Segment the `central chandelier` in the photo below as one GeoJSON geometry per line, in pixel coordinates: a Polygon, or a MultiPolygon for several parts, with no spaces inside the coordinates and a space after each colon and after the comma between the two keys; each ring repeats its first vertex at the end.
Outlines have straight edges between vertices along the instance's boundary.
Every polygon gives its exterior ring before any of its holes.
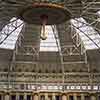
{"type": "Polygon", "coordinates": [[[50,3],[39,2],[39,3],[37,2],[35,3],[33,3],[33,4],[26,7],[24,7],[21,9],[20,9],[18,17],[25,22],[30,24],[41,25],[41,32],[40,37],[43,41],[44,40],[47,38],[47,34],[45,30],[47,24],[48,25],[55,25],[60,24],[70,19],[71,17],[71,16],[70,12],[67,10],[68,9],[58,4],[50,3]]]}

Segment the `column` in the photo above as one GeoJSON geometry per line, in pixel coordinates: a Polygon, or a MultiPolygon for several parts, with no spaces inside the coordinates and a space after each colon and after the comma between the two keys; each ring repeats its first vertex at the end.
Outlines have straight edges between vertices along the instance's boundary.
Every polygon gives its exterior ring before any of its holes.
{"type": "Polygon", "coordinates": [[[73,96],[74,100],[77,100],[77,95],[75,93],[73,96]]]}
{"type": "Polygon", "coordinates": [[[20,94],[16,93],[16,100],[19,100],[19,95],[20,94]]]}
{"type": "Polygon", "coordinates": [[[45,100],[48,100],[48,93],[45,93],[45,100]]]}
{"type": "Polygon", "coordinates": [[[4,94],[1,94],[1,100],[4,100],[4,94]]]}
{"type": "Polygon", "coordinates": [[[96,100],[96,96],[95,95],[91,95],[91,100],[96,100]]]}
{"type": "Polygon", "coordinates": [[[5,96],[5,100],[10,100],[10,95],[6,94],[5,96]]]}
{"type": "Polygon", "coordinates": [[[24,100],[27,100],[27,95],[28,94],[24,93],[24,100]]]}
{"type": "Polygon", "coordinates": [[[81,100],[85,100],[84,94],[81,94],[81,100]]]}
{"type": "Polygon", "coordinates": [[[39,100],[38,93],[35,93],[33,96],[33,100],[39,100]]]}
{"type": "Polygon", "coordinates": [[[53,93],[52,96],[52,100],[56,100],[55,93],[53,93]]]}
{"type": "Polygon", "coordinates": [[[68,100],[66,99],[67,97],[64,93],[62,96],[62,100],[68,100]]]}

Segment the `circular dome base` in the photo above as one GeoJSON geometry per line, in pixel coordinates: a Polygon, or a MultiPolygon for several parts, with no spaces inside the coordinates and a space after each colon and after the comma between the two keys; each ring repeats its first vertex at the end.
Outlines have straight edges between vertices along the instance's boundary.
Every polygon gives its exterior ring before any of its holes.
{"type": "Polygon", "coordinates": [[[33,5],[26,7],[22,8],[19,12],[19,15],[18,15],[20,19],[26,22],[26,23],[33,24],[41,25],[42,23],[41,15],[42,17],[42,15],[46,15],[48,19],[47,20],[46,26],[47,25],[49,25],[60,24],[70,19],[70,14],[68,10],[63,7],[56,4],[46,3],[34,3],[33,5]]]}

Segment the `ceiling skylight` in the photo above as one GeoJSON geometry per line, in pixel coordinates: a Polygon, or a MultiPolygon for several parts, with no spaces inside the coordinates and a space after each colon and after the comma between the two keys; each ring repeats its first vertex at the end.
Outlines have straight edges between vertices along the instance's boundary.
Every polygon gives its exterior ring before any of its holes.
{"type": "Polygon", "coordinates": [[[96,49],[100,47],[100,35],[94,30],[92,26],[91,26],[82,18],[78,18],[71,20],[72,26],[75,28],[77,33],[79,33],[80,37],[81,38],[86,49],[96,49]]]}
{"type": "MultiPolygon", "coordinates": [[[[41,40],[40,47],[40,51],[56,51],[57,53],[58,49],[57,43],[58,41],[58,39],[59,38],[55,39],[55,35],[54,34],[51,26],[46,26],[46,31],[48,34],[48,35],[46,40],[41,40]]],[[[57,31],[55,32],[56,34],[57,36],[57,31]]]]}
{"type": "Polygon", "coordinates": [[[20,19],[16,19],[15,17],[10,20],[9,24],[6,25],[5,27],[2,29],[2,31],[0,32],[0,42],[1,44],[0,44],[0,48],[4,48],[4,49],[14,49],[15,48],[15,44],[18,37],[18,36],[22,28],[23,24],[22,24],[23,22],[20,19]],[[7,35],[9,35],[8,38],[7,35]],[[7,38],[6,37],[7,37],[7,38]],[[6,39],[5,38],[6,38],[6,39]],[[2,41],[3,41],[3,42],[2,41]],[[1,42],[2,42],[2,43],[1,42]]]}

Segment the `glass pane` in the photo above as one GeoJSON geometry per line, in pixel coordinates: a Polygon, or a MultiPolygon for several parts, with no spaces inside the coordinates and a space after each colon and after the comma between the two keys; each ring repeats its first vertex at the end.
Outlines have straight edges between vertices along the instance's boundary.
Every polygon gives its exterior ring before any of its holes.
{"type": "Polygon", "coordinates": [[[27,100],[31,100],[31,95],[27,95],[27,100]]]}
{"type": "Polygon", "coordinates": [[[91,26],[82,18],[76,18],[71,20],[72,26],[73,27],[74,27],[76,31],[79,35],[81,39],[83,42],[85,48],[88,49],[98,49],[96,48],[100,47],[100,36],[97,32],[97,31],[94,30],[92,26],[91,26]]]}
{"type": "Polygon", "coordinates": [[[15,17],[11,19],[10,22],[2,29],[2,31],[0,32],[2,34],[0,35],[0,43],[2,41],[4,42],[2,44],[0,44],[0,48],[5,48],[5,49],[14,49],[15,46],[15,43],[16,43],[18,36],[23,26],[23,25],[19,26],[21,23],[24,23],[19,19],[18,20],[15,17]],[[7,35],[7,34],[11,34],[6,39],[5,41],[3,41],[7,35]],[[16,29],[17,26],[18,28],[16,29]],[[19,26],[19,27],[18,26],[19,26]]]}
{"type": "Polygon", "coordinates": [[[0,100],[2,100],[2,95],[0,95],[0,100]]]}
{"type": "Polygon", "coordinates": [[[16,100],[16,95],[11,95],[11,100],[16,100]]]}
{"type": "Polygon", "coordinates": [[[90,96],[85,96],[85,100],[90,100],[90,96]]]}
{"type": "Polygon", "coordinates": [[[77,96],[77,100],[81,100],[81,96],[77,96]]]}
{"type": "Polygon", "coordinates": [[[24,95],[19,95],[19,100],[24,100],[24,95]]]}
{"type": "Polygon", "coordinates": [[[48,100],[52,100],[52,96],[48,96],[48,100]]]}
{"type": "Polygon", "coordinates": [[[45,96],[41,96],[40,99],[41,100],[45,100],[45,96]]]}
{"type": "Polygon", "coordinates": [[[74,100],[73,96],[69,96],[69,100],[74,100]]]}
{"type": "Polygon", "coordinates": [[[100,100],[100,96],[98,96],[98,100],[100,100]]]}

